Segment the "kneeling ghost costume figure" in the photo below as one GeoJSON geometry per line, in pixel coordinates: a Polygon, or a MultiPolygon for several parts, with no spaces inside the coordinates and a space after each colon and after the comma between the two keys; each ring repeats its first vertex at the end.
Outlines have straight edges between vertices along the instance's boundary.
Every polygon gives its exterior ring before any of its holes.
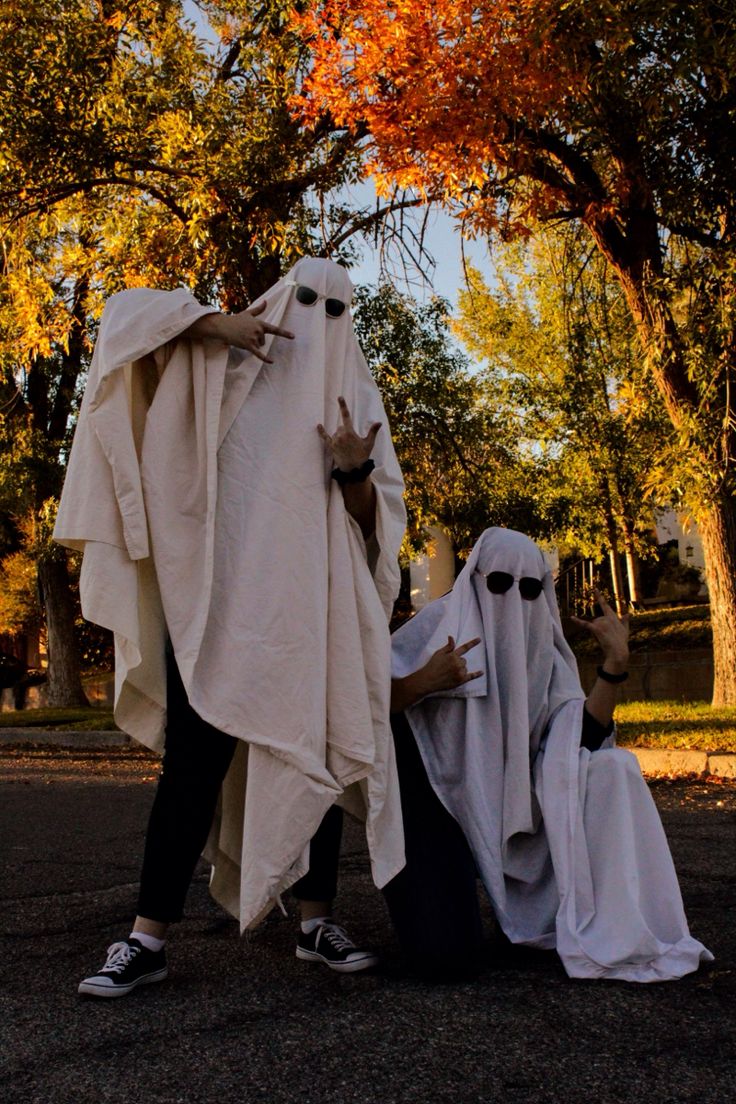
{"type": "Polygon", "coordinates": [[[469,664],[484,674],[456,688],[430,695],[405,711],[433,789],[463,830],[501,928],[512,942],[557,951],[569,976],[647,982],[679,978],[713,956],[689,934],[677,878],[659,816],[634,755],[613,745],[613,736],[595,753],[580,746],[584,700],[574,658],[562,633],[552,577],[542,553],[524,534],[498,528],[487,530],[478,541],[451,592],[430,604],[393,635],[393,675],[401,678],[420,668],[452,636],[459,643],[479,636],[482,642],[469,655],[469,664]],[[502,594],[489,592],[486,576],[501,571],[514,580],[502,594]]]}
{"type": "Polygon", "coordinates": [[[212,895],[248,928],[307,870],[309,840],[336,799],[364,812],[375,882],[383,886],[404,864],[401,815],[389,723],[390,651],[388,620],[399,584],[397,557],[404,530],[403,485],[380,398],[355,337],[349,310],[352,286],[345,270],[331,262],[304,258],[266,294],[267,308],[261,320],[294,332],[294,341],[267,335],[263,349],[274,362],[266,365],[251,353],[184,333],[198,317],[213,312],[184,290],[165,292],[138,288],[113,296],[104,309],[55,529],[56,541],[84,552],[80,584],[84,616],[116,634],[115,718],[121,728],[156,751],[163,747],[166,699],[165,649],[169,638],[191,706],[209,723],[239,739],[205,853],[213,864],[212,895]],[[377,504],[375,535],[366,543],[347,510],[316,427],[337,422],[339,396],[344,395],[359,433],[375,420],[383,423],[372,453],[377,504]],[[296,296],[300,284],[313,294],[296,296]]]}

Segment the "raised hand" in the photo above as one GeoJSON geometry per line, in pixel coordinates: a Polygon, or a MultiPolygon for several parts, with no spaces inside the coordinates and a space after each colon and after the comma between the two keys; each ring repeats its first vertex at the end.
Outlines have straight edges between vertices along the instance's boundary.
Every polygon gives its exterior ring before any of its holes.
{"type": "Polygon", "coordinates": [[[409,708],[426,696],[435,692],[453,689],[481,676],[483,670],[468,672],[465,654],[480,643],[480,638],[474,638],[456,647],[453,637],[449,636],[447,643],[432,654],[424,666],[404,677],[391,679],[391,712],[399,712],[409,708]]]}
{"type": "Polygon", "coordinates": [[[424,693],[453,689],[483,675],[483,670],[469,671],[464,655],[480,643],[480,638],[474,638],[456,647],[453,637],[449,636],[447,644],[436,651],[430,658],[421,670],[422,681],[425,687],[424,693]]]}
{"type": "Polygon", "coordinates": [[[627,613],[619,617],[597,588],[594,593],[602,615],[591,621],[575,617],[570,618],[574,623],[592,634],[598,642],[603,652],[603,667],[613,674],[623,672],[628,665],[629,653],[628,641],[629,637],[629,618],[627,613]]]}
{"type": "Polygon", "coordinates": [[[479,677],[483,674],[482,670],[468,672],[465,654],[480,643],[480,638],[474,638],[456,647],[453,637],[449,636],[447,643],[432,654],[424,666],[404,677],[391,679],[391,712],[399,712],[409,708],[426,696],[435,692],[453,689],[479,677]]]}
{"type": "Polygon", "coordinates": [[[340,421],[334,433],[329,435],[322,424],[317,425],[317,430],[325,444],[331,450],[334,466],[344,471],[350,471],[361,466],[369,459],[378,433],[381,427],[381,422],[373,423],[365,437],[360,436],[354,428],[350,412],[344,397],[340,396],[338,400],[340,421]]]}
{"type": "Polygon", "coordinates": [[[190,327],[190,332],[196,336],[217,338],[226,344],[247,350],[266,363],[273,363],[272,359],[260,351],[268,333],[289,339],[293,339],[293,333],[264,321],[260,321],[259,317],[267,307],[265,299],[259,306],[232,314],[212,313],[202,317],[190,327]]]}

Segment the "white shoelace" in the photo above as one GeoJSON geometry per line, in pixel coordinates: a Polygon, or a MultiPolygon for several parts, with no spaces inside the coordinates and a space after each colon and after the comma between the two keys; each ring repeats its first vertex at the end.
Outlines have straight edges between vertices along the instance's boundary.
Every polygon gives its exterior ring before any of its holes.
{"type": "Polygon", "coordinates": [[[102,971],[112,973],[120,973],[129,963],[133,957],[139,953],[138,947],[131,947],[129,943],[125,942],[119,942],[112,945],[108,948],[108,957],[102,971]]]}
{"type": "Polygon", "coordinates": [[[324,939],[335,949],[338,951],[355,949],[355,945],[348,936],[344,928],[334,923],[320,925],[315,944],[316,949],[319,945],[320,941],[324,939]]]}

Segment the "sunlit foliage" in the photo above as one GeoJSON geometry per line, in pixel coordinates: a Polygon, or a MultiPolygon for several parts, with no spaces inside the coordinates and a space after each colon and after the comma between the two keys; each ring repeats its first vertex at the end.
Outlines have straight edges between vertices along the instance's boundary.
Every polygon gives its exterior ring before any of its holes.
{"type": "Polygon", "coordinates": [[[518,452],[515,423],[498,415],[491,391],[471,369],[471,363],[451,341],[447,303],[438,297],[422,307],[384,283],[375,294],[367,290],[358,293],[356,331],[384,400],[407,491],[408,545],[417,550],[426,540],[426,527],[439,524],[450,534],[456,553],[465,557],[483,530],[490,525],[503,525],[538,532],[539,516],[534,504],[533,460],[522,460],[518,452]]]}
{"type": "Polygon", "coordinates": [[[681,456],[688,462],[681,489],[699,523],[705,551],[713,613],[716,701],[736,701],[736,193],[736,7],[702,0],[464,0],[315,0],[299,25],[315,56],[305,99],[299,106],[308,119],[334,118],[343,125],[370,131],[372,163],[385,182],[399,180],[458,209],[468,230],[525,236],[550,219],[581,223],[619,281],[661,402],[678,434],[681,456]]]}

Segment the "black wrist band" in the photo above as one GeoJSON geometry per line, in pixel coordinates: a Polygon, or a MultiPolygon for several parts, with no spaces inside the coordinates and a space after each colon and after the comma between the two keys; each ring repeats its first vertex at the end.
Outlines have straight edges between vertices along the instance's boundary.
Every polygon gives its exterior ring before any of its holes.
{"type": "Polygon", "coordinates": [[[614,684],[622,683],[627,680],[629,676],[629,672],[627,671],[620,674],[613,674],[604,670],[602,666],[597,666],[597,675],[604,681],[614,684]]]}
{"type": "Polygon", "coordinates": [[[331,471],[331,477],[341,486],[348,484],[354,484],[364,482],[375,468],[375,463],[372,459],[368,459],[359,467],[354,468],[348,471],[344,471],[336,467],[331,471]]]}

